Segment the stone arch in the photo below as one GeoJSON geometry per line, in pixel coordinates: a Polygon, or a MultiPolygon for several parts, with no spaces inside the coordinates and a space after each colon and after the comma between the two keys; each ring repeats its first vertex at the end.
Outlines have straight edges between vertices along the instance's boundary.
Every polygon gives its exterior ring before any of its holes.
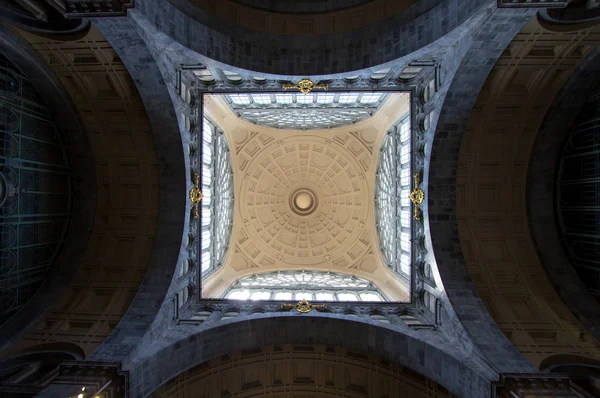
{"type": "Polygon", "coordinates": [[[58,366],[66,361],[84,360],[85,354],[82,348],[75,344],[61,342],[63,343],[52,343],[42,344],[30,347],[7,358],[0,360],[0,385],[4,391],[18,391],[27,392],[39,391],[47,386],[54,380],[58,366]]]}
{"type": "Polygon", "coordinates": [[[401,391],[406,396],[445,398],[453,398],[457,397],[438,384],[406,367],[375,355],[332,345],[304,344],[276,344],[228,353],[197,365],[176,376],[157,389],[151,396],[158,398],[170,396],[174,393],[206,398],[230,394],[235,395],[241,393],[246,397],[273,396],[279,393],[309,395],[322,397],[395,396],[401,391]],[[235,369],[230,365],[235,361],[235,369]]]}
{"type": "Polygon", "coordinates": [[[590,358],[574,355],[566,355],[556,355],[548,357],[540,364],[540,370],[551,373],[566,374],[570,380],[572,389],[579,392],[584,396],[598,396],[600,393],[600,361],[594,360],[590,358]]]}
{"type": "Polygon", "coordinates": [[[600,71],[600,48],[597,47],[578,68],[565,84],[547,113],[536,137],[529,162],[527,178],[527,204],[528,222],[538,255],[555,290],[570,310],[594,337],[600,340],[600,312],[597,305],[569,262],[564,251],[559,234],[554,203],[556,178],[555,174],[568,132],[579,111],[592,93],[600,87],[600,81],[597,76],[600,71]]]}
{"type": "Polygon", "coordinates": [[[171,102],[166,86],[151,55],[144,53],[145,45],[137,35],[124,46],[112,45],[93,25],[85,41],[90,46],[74,53],[69,43],[19,32],[22,47],[32,46],[34,55],[50,59],[63,59],[64,63],[52,62],[49,67],[74,101],[78,111],[83,114],[86,131],[92,142],[95,160],[103,176],[99,185],[99,205],[92,234],[93,238],[82,261],[73,263],[80,268],[71,283],[59,300],[49,300],[54,306],[52,319],[40,317],[37,328],[28,333],[4,355],[24,349],[38,342],[75,342],[83,348],[87,357],[96,350],[98,358],[107,355],[113,360],[120,360],[112,354],[118,351],[123,358],[138,340],[130,336],[142,336],[156,316],[165,297],[178,261],[186,211],[186,176],[177,120],[171,102]],[[131,49],[136,44],[142,53],[122,53],[123,48],[131,49]],[[74,73],[86,74],[86,79],[72,79],[74,73]],[[90,313],[103,313],[92,320],[86,315],[90,313]],[[96,270],[91,279],[85,269],[96,270]],[[160,147],[160,156],[156,154],[156,146],[160,147]]]}
{"type": "MultiPolygon", "coordinates": [[[[288,15],[253,9],[250,13],[259,21],[258,25],[240,26],[241,21],[229,21],[224,12],[220,19],[215,17],[215,10],[210,7],[202,7],[203,2],[196,3],[184,0],[173,0],[167,3],[151,0],[136,5],[136,9],[177,42],[196,52],[228,65],[264,73],[294,75],[319,75],[345,72],[373,67],[409,54],[433,42],[459,26],[480,8],[496,2],[489,0],[429,0],[405,2],[391,1],[391,8],[386,9],[380,5],[386,0],[375,2],[380,7],[373,13],[382,17],[382,21],[364,27],[354,26],[357,30],[350,30],[321,35],[318,41],[309,36],[298,34],[292,36],[284,34],[287,28],[282,28],[280,24],[288,15]],[[166,29],[169,19],[177,20],[187,29],[166,29]],[[281,54],[281,62],[274,62],[271,57],[257,57],[256,54],[281,54]],[[277,22],[269,23],[271,15],[277,22]],[[388,12],[380,16],[382,9],[388,12]]],[[[325,23],[312,21],[305,25],[317,29],[334,26],[331,22],[325,23]]],[[[225,5],[236,13],[243,3],[226,1],[225,5]]],[[[290,18],[296,28],[288,33],[302,32],[302,25],[296,27],[297,18],[290,18]]],[[[360,12],[361,20],[368,20],[367,15],[360,12]]],[[[308,14],[304,19],[312,19],[314,15],[308,14]]],[[[374,4],[367,4],[363,7],[370,7],[374,4]]]]}
{"type": "Polygon", "coordinates": [[[460,244],[459,227],[456,211],[457,203],[457,184],[456,177],[459,170],[458,155],[471,112],[479,94],[495,63],[513,38],[530,19],[534,12],[521,9],[497,9],[482,28],[474,33],[471,45],[458,68],[446,95],[444,104],[440,112],[430,151],[427,155],[430,163],[428,174],[424,176],[423,185],[428,187],[427,206],[424,211],[428,227],[431,244],[443,286],[453,309],[469,337],[491,364],[500,372],[530,372],[535,370],[519,353],[505,337],[486,308],[467,267],[467,262],[460,244]],[[505,34],[492,43],[489,40],[488,32],[503,30],[505,34]]]}
{"type": "MultiPolygon", "coordinates": [[[[433,145],[430,186],[434,188],[429,198],[431,237],[440,272],[450,300],[467,331],[492,362],[503,355],[511,355],[498,367],[503,368],[510,364],[521,366],[523,372],[528,366],[517,350],[536,366],[547,356],[563,352],[577,352],[598,356],[598,347],[593,338],[585,332],[552,290],[537,256],[528,229],[525,203],[522,199],[525,193],[526,167],[533,140],[552,100],[560,88],[597,43],[595,30],[585,31],[583,41],[589,44],[586,51],[577,52],[581,32],[568,37],[575,40],[564,50],[571,55],[562,65],[550,64],[555,58],[555,52],[532,41],[524,45],[533,34],[549,45],[556,39],[551,32],[545,31],[533,18],[502,51],[495,43],[495,66],[487,59],[487,70],[474,72],[466,83],[459,78],[452,83],[469,85],[478,75],[480,87],[463,88],[464,97],[454,97],[451,88],[446,101],[461,98],[452,106],[454,124],[441,115],[433,145]],[[456,214],[450,214],[451,225],[442,226],[439,221],[448,220],[447,209],[456,205],[456,214]],[[461,313],[467,302],[479,309],[475,312],[471,306],[466,320],[461,313]],[[488,356],[490,336],[496,341],[493,351],[505,350],[488,356]],[[577,333],[571,334],[561,333],[555,322],[577,333]],[[545,76],[534,84],[531,79],[538,74],[545,76]],[[452,245],[444,242],[449,236],[455,240],[452,245]],[[457,111],[456,103],[466,112],[457,111]],[[484,326],[490,333],[481,333],[484,326]],[[534,319],[536,324],[524,325],[534,319]],[[470,323],[477,318],[476,326],[470,323]],[[485,342],[479,339],[485,334],[485,342]]],[[[485,30],[494,30],[490,25],[485,30]]]]}
{"type": "Polygon", "coordinates": [[[377,325],[361,321],[351,321],[321,314],[312,316],[268,316],[254,315],[253,318],[240,321],[226,321],[218,327],[202,330],[183,340],[165,338],[154,344],[169,344],[161,346],[151,346],[144,352],[144,356],[128,366],[131,373],[131,397],[146,397],[159,387],[179,374],[207,360],[236,351],[248,350],[274,344],[318,344],[331,345],[366,353],[375,354],[406,367],[417,373],[438,383],[453,394],[466,398],[479,398],[489,394],[490,381],[474,371],[459,360],[422,341],[391,329],[382,324],[377,325]],[[463,383],[462,379],[468,379],[469,383],[463,383]]]}
{"type": "Polygon", "coordinates": [[[42,286],[22,310],[0,328],[0,350],[6,348],[17,340],[40,320],[53,302],[54,298],[62,293],[73,277],[88,245],[91,238],[91,229],[95,218],[96,196],[96,166],[92,160],[90,144],[85,129],[70,97],[60,82],[39,56],[30,47],[14,34],[0,27],[0,46],[2,53],[24,73],[47,102],[49,107],[54,113],[55,120],[67,147],[75,184],[72,213],[69,231],[65,237],[65,242],[53,268],[48,275],[42,286]]]}

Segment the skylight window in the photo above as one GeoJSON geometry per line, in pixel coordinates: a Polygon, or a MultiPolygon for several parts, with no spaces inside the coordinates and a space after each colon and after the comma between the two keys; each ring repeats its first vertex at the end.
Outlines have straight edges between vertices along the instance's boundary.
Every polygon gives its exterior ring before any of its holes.
{"type": "Polygon", "coordinates": [[[382,95],[379,93],[370,93],[368,94],[363,94],[362,98],[360,99],[360,103],[363,104],[370,104],[377,103],[382,95]]]}
{"type": "Polygon", "coordinates": [[[342,93],[339,98],[338,103],[343,104],[351,104],[356,102],[358,98],[358,94],[346,93],[342,93]]]}
{"type": "Polygon", "coordinates": [[[264,105],[265,104],[270,104],[272,103],[270,95],[266,94],[253,94],[252,97],[253,101],[258,104],[264,105]]]}
{"type": "Polygon", "coordinates": [[[301,95],[297,96],[297,103],[302,104],[309,104],[314,102],[314,99],[312,94],[307,94],[305,95],[301,95]]]}
{"type": "Polygon", "coordinates": [[[301,270],[299,271],[279,271],[257,274],[243,278],[234,283],[225,294],[225,298],[247,300],[245,299],[258,300],[297,300],[342,301],[384,301],[384,297],[377,287],[365,279],[356,276],[323,271],[311,271],[301,270]]]}
{"type": "Polygon", "coordinates": [[[230,155],[224,135],[218,131],[215,125],[206,118],[203,117],[201,179],[201,187],[204,197],[200,205],[200,211],[202,228],[201,239],[201,268],[203,275],[207,276],[221,265],[227,250],[233,215],[233,176],[231,165],[230,155]]]}
{"type": "Polygon", "coordinates": [[[323,94],[319,93],[321,94],[317,94],[317,103],[322,104],[326,104],[333,103],[334,99],[334,94],[323,94]]]}
{"type": "Polygon", "coordinates": [[[410,117],[405,117],[395,126],[385,138],[382,144],[377,172],[376,187],[376,199],[375,203],[377,226],[381,250],[388,265],[393,271],[410,279],[411,274],[411,244],[410,233],[412,224],[412,216],[409,198],[411,187],[410,127],[410,117]]]}
{"type": "Polygon", "coordinates": [[[278,128],[298,129],[303,130],[333,128],[356,123],[374,116],[389,96],[389,94],[380,92],[368,93],[348,92],[344,93],[328,92],[316,92],[304,95],[300,92],[281,92],[277,93],[224,94],[236,116],[257,125],[278,128]]]}
{"type": "Polygon", "coordinates": [[[280,104],[289,104],[293,103],[293,95],[291,94],[276,94],[276,102],[280,104]]]}
{"type": "Polygon", "coordinates": [[[234,104],[239,105],[247,105],[251,103],[249,96],[244,94],[233,94],[229,96],[229,97],[234,104]]]}

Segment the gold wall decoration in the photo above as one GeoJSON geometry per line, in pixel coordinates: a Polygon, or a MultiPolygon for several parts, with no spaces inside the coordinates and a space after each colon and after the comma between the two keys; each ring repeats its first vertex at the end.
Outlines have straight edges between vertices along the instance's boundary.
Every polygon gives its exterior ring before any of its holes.
{"type": "Polygon", "coordinates": [[[419,213],[419,205],[424,201],[425,193],[420,189],[419,173],[414,174],[414,188],[409,197],[414,207],[414,217],[413,215],[414,220],[421,220],[419,213]]]}
{"type": "Polygon", "coordinates": [[[283,84],[282,86],[283,90],[296,89],[306,95],[307,94],[314,89],[321,89],[328,90],[328,84],[315,84],[309,79],[301,79],[296,85],[292,84],[283,84]]]}
{"type": "Polygon", "coordinates": [[[298,312],[303,313],[307,313],[314,309],[318,310],[327,308],[327,305],[314,305],[304,299],[301,300],[301,301],[296,304],[290,304],[282,303],[281,306],[282,309],[290,309],[295,308],[298,312]]]}
{"type": "Polygon", "coordinates": [[[194,176],[194,184],[195,186],[191,189],[189,193],[189,197],[193,205],[193,214],[194,218],[199,218],[199,204],[203,197],[203,195],[200,190],[199,183],[200,175],[195,173],[194,176]]]}

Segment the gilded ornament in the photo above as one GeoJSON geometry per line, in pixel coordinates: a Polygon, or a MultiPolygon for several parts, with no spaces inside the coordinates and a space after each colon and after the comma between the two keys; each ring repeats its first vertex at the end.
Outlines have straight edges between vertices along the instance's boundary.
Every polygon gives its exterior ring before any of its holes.
{"type": "Polygon", "coordinates": [[[194,184],[195,186],[191,189],[189,193],[189,197],[193,205],[193,214],[194,218],[199,218],[199,204],[203,197],[203,195],[200,190],[199,186],[200,176],[195,173],[194,176],[194,184]]]}
{"type": "Polygon", "coordinates": [[[281,306],[282,309],[290,309],[295,308],[298,312],[303,313],[307,313],[314,309],[318,310],[327,308],[327,305],[314,305],[304,299],[301,300],[301,301],[296,304],[290,304],[282,303],[281,306]]]}
{"type": "Polygon", "coordinates": [[[420,220],[419,211],[419,205],[423,203],[425,196],[424,192],[420,189],[419,173],[414,174],[414,183],[415,187],[411,193],[409,197],[414,206],[414,217],[413,215],[414,220],[420,220]]]}
{"type": "Polygon", "coordinates": [[[283,84],[282,86],[283,90],[296,89],[306,95],[314,89],[321,89],[328,90],[328,84],[315,84],[309,79],[301,79],[296,85],[292,84],[283,84]]]}

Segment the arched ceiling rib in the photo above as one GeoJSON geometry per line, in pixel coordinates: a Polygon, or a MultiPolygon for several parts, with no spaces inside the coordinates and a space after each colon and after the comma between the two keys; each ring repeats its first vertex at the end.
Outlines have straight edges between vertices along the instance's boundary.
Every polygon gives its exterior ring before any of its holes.
{"type": "Polygon", "coordinates": [[[594,358],[600,357],[600,345],[591,335],[584,331],[554,290],[536,253],[527,222],[525,195],[527,176],[527,165],[535,138],[543,119],[558,91],[581,62],[600,41],[600,28],[568,33],[554,33],[543,30],[534,18],[513,40],[493,68],[477,99],[462,141],[456,179],[457,219],[461,245],[466,264],[479,294],[496,323],[514,346],[536,366],[547,356],[558,353],[574,352],[594,358]]]}

